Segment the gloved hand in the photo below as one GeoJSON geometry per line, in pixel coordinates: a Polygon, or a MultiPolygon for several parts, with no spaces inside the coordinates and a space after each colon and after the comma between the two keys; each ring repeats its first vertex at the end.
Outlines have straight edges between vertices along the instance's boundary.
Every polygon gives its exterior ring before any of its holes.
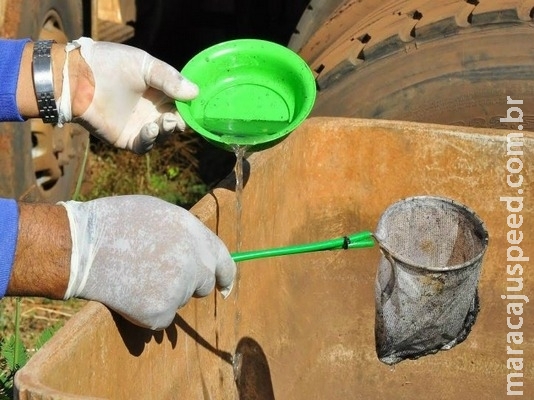
{"type": "Polygon", "coordinates": [[[224,297],[229,295],[236,272],[236,266],[223,242],[198,219],[192,214],[184,209],[153,197],[140,195],[130,195],[103,198],[85,202],[70,201],[59,203],[66,208],[70,225],[72,241],[72,251],[69,284],[64,298],[77,297],[101,302],[135,324],[155,330],[164,329],[172,322],[177,309],[185,305],[192,296],[207,296],[216,284],[224,297]]]}
{"type": "MultiPolygon", "coordinates": [[[[80,46],[81,55],[92,71],[95,86],[93,99],[87,110],[80,116],[81,121],[75,120],[86,127],[93,135],[119,148],[127,149],[140,154],[144,153],[151,149],[159,133],[171,133],[178,129],[184,131],[185,123],[176,110],[174,100],[190,100],[198,95],[198,87],[186,79],[175,69],[166,63],[137,48],[121,44],[108,42],[96,42],[89,38],[83,37],[68,44],[66,48],[67,53],[80,46]]],[[[59,101],[59,125],[72,120],[71,103],[67,57],[63,74],[63,89],[59,101]]]]}

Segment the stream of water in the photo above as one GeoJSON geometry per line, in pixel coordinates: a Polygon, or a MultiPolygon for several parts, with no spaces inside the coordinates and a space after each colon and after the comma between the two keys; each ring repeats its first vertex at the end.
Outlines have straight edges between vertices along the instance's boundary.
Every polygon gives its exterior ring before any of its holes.
{"type": "Polygon", "coordinates": [[[235,193],[236,195],[236,252],[241,251],[242,239],[242,229],[241,225],[242,213],[242,203],[243,181],[244,177],[243,168],[244,157],[248,148],[247,146],[241,146],[235,145],[233,147],[236,157],[236,162],[234,170],[236,179],[235,193]]]}
{"type": "MultiPolygon", "coordinates": [[[[242,241],[242,208],[243,210],[242,198],[244,183],[244,173],[243,166],[245,156],[248,146],[233,145],[232,148],[236,157],[236,162],[234,167],[235,179],[235,195],[236,199],[235,218],[235,252],[241,251],[242,241]]],[[[234,281],[233,292],[235,316],[233,322],[235,343],[239,343],[239,326],[241,318],[241,313],[238,305],[240,294],[240,268],[238,263],[234,281]]],[[[233,356],[232,361],[233,370],[236,381],[240,374],[241,356],[237,351],[233,356]]],[[[215,306],[215,319],[218,320],[219,312],[219,303],[216,299],[215,306]]],[[[218,348],[219,327],[216,327],[216,347],[218,348]]]]}
{"type": "MultiPolygon", "coordinates": [[[[242,201],[242,196],[244,184],[243,162],[247,150],[247,146],[234,145],[233,148],[236,158],[236,163],[234,168],[236,184],[235,183],[236,206],[236,231],[236,252],[241,251],[242,241],[242,210],[243,206],[242,201]]],[[[241,312],[238,305],[240,290],[240,268],[238,263],[234,285],[235,294],[234,297],[235,315],[234,324],[234,338],[236,344],[239,340],[239,326],[241,318],[241,312]]],[[[237,385],[241,370],[241,355],[236,351],[233,357],[233,367],[234,379],[237,385]]],[[[238,394],[236,398],[240,398],[238,394]]]]}
{"type": "MultiPolygon", "coordinates": [[[[233,147],[236,157],[236,163],[234,168],[236,180],[235,192],[236,198],[236,221],[235,225],[236,239],[236,252],[241,251],[242,239],[242,211],[243,203],[242,205],[243,182],[243,162],[247,147],[235,145],[233,147]]],[[[239,325],[241,317],[241,313],[238,306],[240,291],[240,268],[238,264],[234,284],[234,289],[235,293],[234,298],[235,311],[234,330],[234,335],[236,343],[239,341],[239,325]]]]}

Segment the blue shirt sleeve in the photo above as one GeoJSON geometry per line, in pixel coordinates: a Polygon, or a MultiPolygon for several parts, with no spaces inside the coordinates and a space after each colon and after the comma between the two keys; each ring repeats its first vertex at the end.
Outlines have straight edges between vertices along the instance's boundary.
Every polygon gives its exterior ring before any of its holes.
{"type": "Polygon", "coordinates": [[[19,218],[18,205],[16,201],[12,199],[4,199],[0,198],[0,275],[0,298],[5,296],[9,281],[14,260],[18,234],[18,222],[19,218]]]}
{"type": "Polygon", "coordinates": [[[16,101],[16,93],[19,73],[23,49],[29,39],[0,39],[0,121],[24,121],[23,117],[19,113],[16,101]]]}

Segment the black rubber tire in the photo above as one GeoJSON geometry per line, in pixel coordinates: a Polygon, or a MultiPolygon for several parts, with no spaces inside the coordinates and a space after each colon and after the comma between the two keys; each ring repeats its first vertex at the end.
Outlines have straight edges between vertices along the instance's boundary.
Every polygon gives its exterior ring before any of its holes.
{"type": "Polygon", "coordinates": [[[288,47],[298,52],[301,50],[310,39],[313,34],[324,24],[328,17],[334,13],[338,7],[342,4],[344,0],[311,0],[302,15],[294,31],[289,40],[288,47]]]}
{"type": "MultiPolygon", "coordinates": [[[[523,100],[524,129],[534,131],[534,64],[532,15],[534,6],[527,1],[472,0],[455,2],[411,0],[378,2],[363,0],[358,2],[333,0],[335,11],[327,16],[321,14],[314,32],[307,31],[295,33],[308,37],[305,41],[293,39],[289,44],[304,57],[316,72],[319,92],[312,115],[385,119],[509,129],[518,127],[499,122],[507,110],[507,95],[516,100],[523,100]]],[[[311,9],[302,17],[310,20],[311,9]]]]}
{"type": "MultiPolygon", "coordinates": [[[[2,144],[2,157],[0,173],[0,196],[29,201],[55,202],[71,198],[79,175],[85,150],[88,145],[88,133],[76,124],[68,124],[62,129],[46,124],[36,118],[23,123],[4,123],[0,125],[0,140],[2,144]]],[[[11,3],[6,9],[5,22],[3,28],[3,36],[16,38],[51,39],[62,42],[83,36],[82,10],[81,3],[67,0],[50,0],[40,1],[24,0],[11,3]]]]}

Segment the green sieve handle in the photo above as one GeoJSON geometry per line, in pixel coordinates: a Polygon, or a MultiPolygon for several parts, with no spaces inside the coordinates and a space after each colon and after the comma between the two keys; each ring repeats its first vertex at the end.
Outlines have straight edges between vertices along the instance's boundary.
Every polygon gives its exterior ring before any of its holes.
{"type": "Polygon", "coordinates": [[[373,235],[371,231],[363,231],[354,234],[329,240],[305,244],[288,246],[276,248],[259,250],[254,250],[234,253],[230,254],[235,262],[245,261],[255,259],[311,252],[328,250],[349,249],[373,247],[374,243],[373,235]]]}

